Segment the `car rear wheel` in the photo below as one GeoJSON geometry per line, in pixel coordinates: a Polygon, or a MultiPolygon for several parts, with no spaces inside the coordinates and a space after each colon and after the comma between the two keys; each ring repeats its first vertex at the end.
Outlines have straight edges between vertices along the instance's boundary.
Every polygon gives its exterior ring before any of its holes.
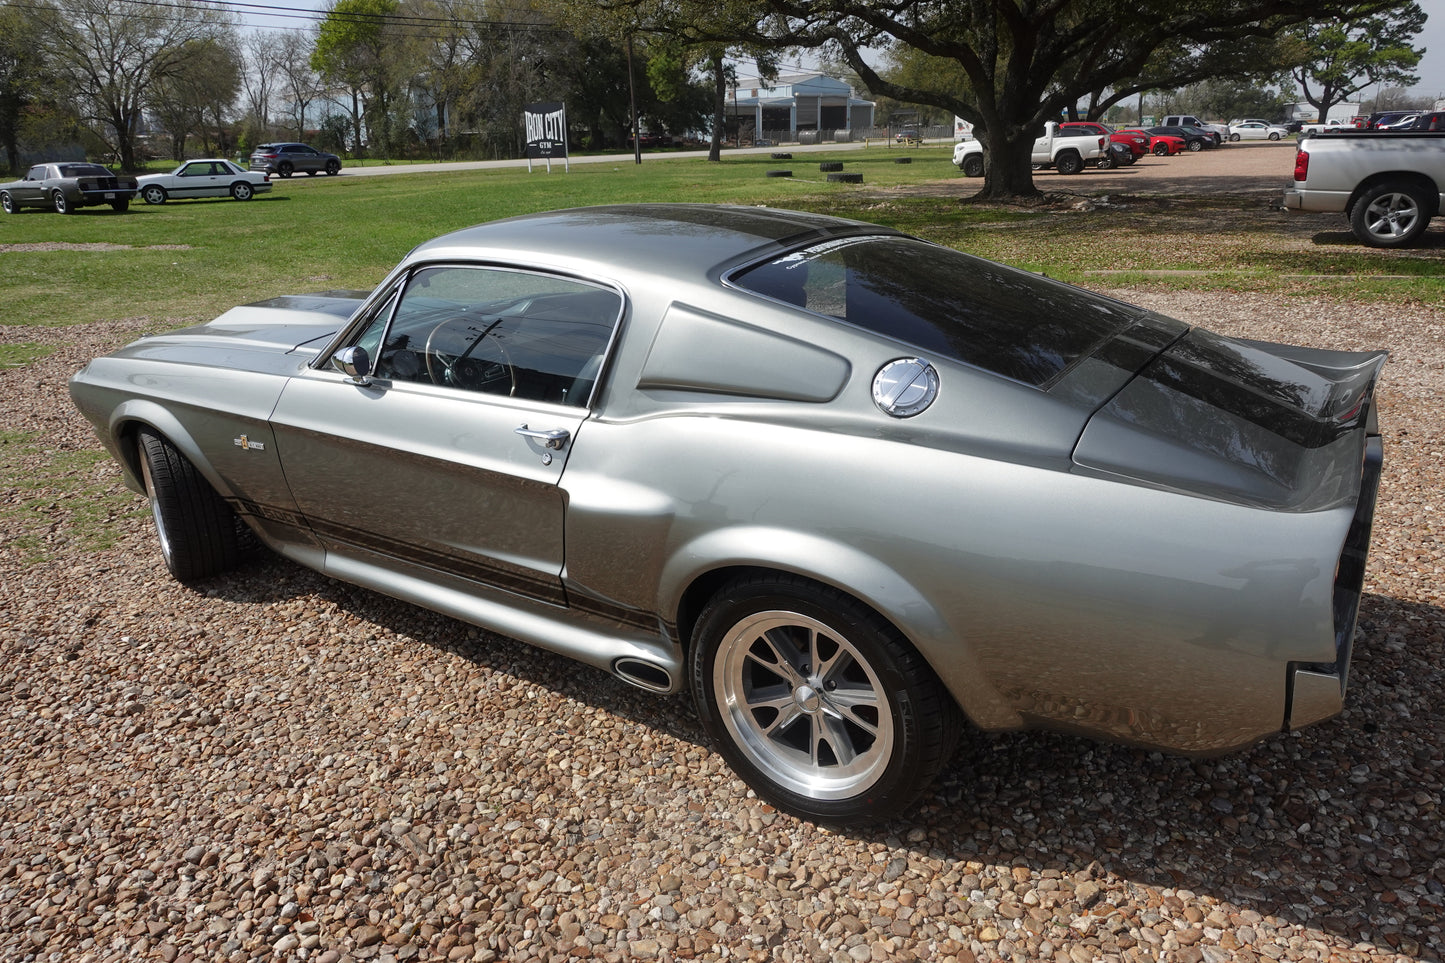
{"type": "Polygon", "coordinates": [[[238,182],[232,185],[230,192],[233,198],[239,201],[247,201],[252,199],[254,195],[254,191],[251,185],[245,182],[238,182]]]}
{"type": "Polygon", "coordinates": [[[15,214],[18,208],[11,195],[7,192],[0,192],[0,209],[6,214],[15,214]]]}
{"type": "Polygon", "coordinates": [[[294,165],[288,161],[283,161],[278,165],[277,170],[281,177],[286,178],[290,178],[294,171],[294,165]]]}
{"type": "Polygon", "coordinates": [[[137,439],[140,468],[167,568],[178,581],[188,582],[215,575],[235,567],[242,553],[238,518],[192,464],[164,437],[149,430],[141,430],[137,439]]]}
{"type": "Polygon", "coordinates": [[[983,175],[985,166],[983,156],[976,154],[965,157],[961,166],[962,172],[969,177],[979,177],[983,175]]]}
{"type": "Polygon", "coordinates": [[[915,800],[947,761],[962,729],[962,714],[922,658],[886,620],[843,592],[794,576],[757,575],[734,580],[717,593],[700,614],[689,655],[690,684],[702,721],[716,747],[738,774],[766,801],[804,818],[840,825],[877,821],[897,815],[915,800]]]}
{"type": "Polygon", "coordinates": [[[1080,155],[1072,151],[1065,151],[1058,156],[1055,163],[1056,170],[1062,174],[1071,175],[1080,173],[1083,169],[1083,161],[1080,155]]]}
{"type": "Polygon", "coordinates": [[[110,205],[115,212],[127,212],[129,205],[129,199],[118,199],[110,203],[110,205]]]}
{"type": "Polygon", "coordinates": [[[152,184],[145,187],[141,193],[142,198],[146,204],[153,205],[160,205],[166,203],[168,196],[167,192],[160,186],[152,184]]]}
{"type": "Polygon", "coordinates": [[[52,193],[52,204],[55,211],[61,214],[69,214],[74,213],[74,208],[68,201],[62,191],[57,190],[52,193]]]}
{"type": "Polygon", "coordinates": [[[325,171],[328,176],[334,176],[338,174],[340,170],[340,165],[339,161],[333,159],[326,162],[325,171]]]}
{"type": "Polygon", "coordinates": [[[1391,181],[1371,187],[1356,202],[1351,211],[1351,224],[1356,237],[1369,246],[1387,248],[1408,246],[1415,241],[1428,225],[1430,218],[1427,194],[1416,184],[1391,181]]]}

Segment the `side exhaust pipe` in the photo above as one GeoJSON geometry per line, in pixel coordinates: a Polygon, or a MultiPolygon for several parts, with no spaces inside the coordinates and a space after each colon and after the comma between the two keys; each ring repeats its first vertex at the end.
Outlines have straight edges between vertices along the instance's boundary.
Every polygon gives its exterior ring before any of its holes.
{"type": "Polygon", "coordinates": [[[620,658],[613,663],[612,670],[615,675],[624,681],[648,691],[665,693],[673,691],[673,679],[667,670],[656,664],[633,658],[620,658]]]}

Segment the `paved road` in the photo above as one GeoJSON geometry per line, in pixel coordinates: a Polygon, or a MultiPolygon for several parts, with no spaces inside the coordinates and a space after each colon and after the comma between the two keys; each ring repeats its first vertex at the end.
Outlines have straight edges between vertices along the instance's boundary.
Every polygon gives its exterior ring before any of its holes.
{"type": "MultiPolygon", "coordinates": [[[[527,159],[507,159],[509,160],[441,162],[358,167],[343,166],[343,176],[375,176],[392,174],[437,173],[472,170],[527,167],[527,159]]],[[[865,143],[828,143],[816,145],[749,148],[730,148],[724,151],[724,158],[741,155],[766,155],[779,151],[794,153],[832,152],[864,148],[865,143]]],[[[573,156],[570,160],[571,164],[605,163],[610,164],[631,163],[635,160],[633,152],[573,156]]],[[[706,159],[709,151],[700,150],[659,153],[643,153],[643,162],[677,159],[706,159]]],[[[532,161],[534,168],[546,169],[546,160],[532,161]]],[[[565,161],[553,160],[553,168],[564,168],[565,161]]]]}

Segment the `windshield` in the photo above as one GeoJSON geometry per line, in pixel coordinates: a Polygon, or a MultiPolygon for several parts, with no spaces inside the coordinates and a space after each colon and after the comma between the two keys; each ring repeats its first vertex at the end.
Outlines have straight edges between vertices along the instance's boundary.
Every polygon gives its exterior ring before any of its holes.
{"type": "Polygon", "coordinates": [[[1045,385],[1104,341],[1132,324],[1136,314],[1126,305],[1029,273],[908,237],[858,237],[823,242],[741,271],[729,280],[741,288],[835,318],[939,356],[965,363],[1036,387],[1045,385]]]}

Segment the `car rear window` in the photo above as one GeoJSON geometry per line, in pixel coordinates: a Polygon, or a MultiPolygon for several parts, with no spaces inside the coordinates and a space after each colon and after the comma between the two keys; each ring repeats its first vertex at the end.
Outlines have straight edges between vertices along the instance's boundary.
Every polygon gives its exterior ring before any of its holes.
{"type": "Polygon", "coordinates": [[[829,316],[896,340],[928,354],[961,362],[1034,386],[1045,385],[1135,320],[1134,311],[1125,305],[1040,276],[915,239],[903,237],[860,237],[826,241],[745,269],[728,279],[740,288],[829,316]]]}
{"type": "Polygon", "coordinates": [[[102,166],[93,164],[65,164],[60,166],[60,176],[65,177],[98,176],[111,176],[111,172],[102,166]]]}

